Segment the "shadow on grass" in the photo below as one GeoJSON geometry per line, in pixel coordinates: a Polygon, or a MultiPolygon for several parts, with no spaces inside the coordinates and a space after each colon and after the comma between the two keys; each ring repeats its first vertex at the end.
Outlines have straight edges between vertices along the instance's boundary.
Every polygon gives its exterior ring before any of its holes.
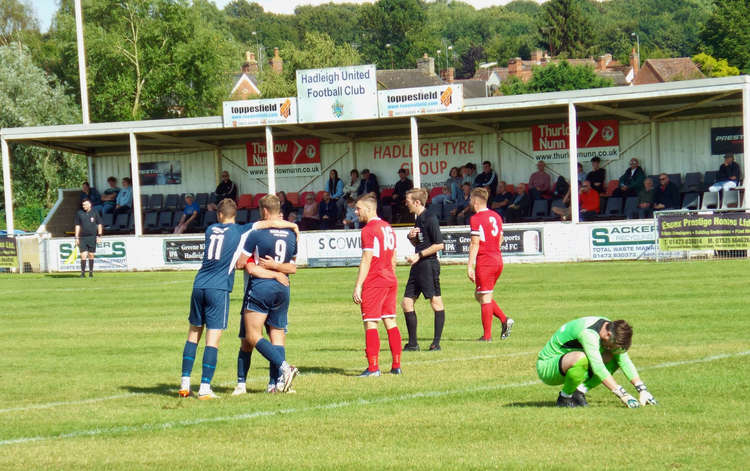
{"type": "Polygon", "coordinates": [[[328,367],[314,366],[297,366],[300,372],[300,376],[304,376],[306,374],[316,374],[331,375],[348,376],[352,376],[351,372],[341,368],[328,367]]]}
{"type": "MultiPolygon", "coordinates": [[[[80,274],[79,270],[74,272],[68,273],[46,274],[45,273],[44,278],[65,279],[80,278],[80,274]]],[[[88,278],[88,270],[86,273],[86,278],[88,278]]],[[[99,274],[97,272],[97,274],[95,276],[99,274]]]]}
{"type": "Polygon", "coordinates": [[[552,408],[557,407],[555,402],[551,401],[531,401],[527,402],[516,402],[507,404],[503,407],[527,407],[548,408],[552,408]]]}
{"type": "Polygon", "coordinates": [[[349,352],[358,351],[356,352],[363,350],[360,348],[340,348],[324,347],[326,348],[322,348],[314,349],[314,351],[321,352],[349,352]]]}
{"type": "MultiPolygon", "coordinates": [[[[172,397],[177,397],[178,385],[176,384],[170,384],[163,383],[152,386],[128,386],[130,385],[121,386],[122,389],[135,394],[154,395],[172,397]]],[[[234,388],[232,387],[220,386],[216,385],[212,386],[212,390],[217,393],[227,393],[232,392],[234,388]]]]}

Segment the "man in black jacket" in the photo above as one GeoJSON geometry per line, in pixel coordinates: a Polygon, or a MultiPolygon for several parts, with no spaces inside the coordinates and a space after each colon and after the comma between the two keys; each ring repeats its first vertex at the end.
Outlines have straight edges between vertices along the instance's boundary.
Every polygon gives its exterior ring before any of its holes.
{"type": "Polygon", "coordinates": [[[740,169],[738,164],[734,160],[734,154],[726,154],[724,157],[724,161],[719,168],[715,183],[708,188],[710,192],[727,191],[735,187],[739,184],[740,174],[740,169]]]}
{"type": "Polygon", "coordinates": [[[679,190],[675,184],[669,180],[668,174],[662,172],[659,176],[659,185],[655,191],[653,209],[656,210],[663,210],[680,209],[680,195],[679,190]]]}
{"type": "Polygon", "coordinates": [[[237,192],[238,194],[237,186],[231,181],[227,171],[223,171],[221,175],[221,181],[216,188],[215,192],[214,200],[208,205],[207,210],[216,211],[218,202],[226,198],[232,199],[233,201],[237,202],[237,192]]]}
{"type": "Polygon", "coordinates": [[[643,183],[646,177],[642,168],[640,167],[638,159],[632,158],[629,163],[629,167],[620,178],[618,188],[613,191],[613,196],[624,197],[633,196],[637,196],[638,192],[643,188],[643,183]]]}

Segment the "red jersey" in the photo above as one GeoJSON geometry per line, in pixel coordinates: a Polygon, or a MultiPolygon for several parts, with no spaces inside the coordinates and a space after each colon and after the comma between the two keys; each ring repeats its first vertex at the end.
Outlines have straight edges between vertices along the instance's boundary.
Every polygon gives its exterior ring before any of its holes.
{"type": "Polygon", "coordinates": [[[373,256],[368,274],[364,282],[364,286],[379,287],[390,287],[397,286],[397,280],[392,262],[396,247],[396,236],[391,226],[386,222],[378,218],[372,218],[361,231],[361,242],[363,251],[371,251],[373,256]]]}
{"type": "Polygon", "coordinates": [[[480,241],[477,259],[486,257],[490,257],[494,259],[501,258],[501,252],[500,247],[502,243],[503,236],[502,225],[502,219],[495,211],[487,209],[483,209],[473,215],[470,220],[471,236],[478,236],[480,241]]]}

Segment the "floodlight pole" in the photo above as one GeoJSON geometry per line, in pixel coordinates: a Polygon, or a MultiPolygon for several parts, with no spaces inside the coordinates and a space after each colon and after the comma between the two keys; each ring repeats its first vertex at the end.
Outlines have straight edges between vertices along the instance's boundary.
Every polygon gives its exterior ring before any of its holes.
{"type": "Polygon", "coordinates": [[[139,172],[139,163],[136,136],[134,132],[130,132],[129,136],[130,140],[130,158],[132,181],[133,203],[133,212],[135,232],[135,237],[140,237],[143,235],[142,224],[142,219],[141,194],[139,172]]]}
{"type": "Polygon", "coordinates": [[[748,177],[750,170],[750,79],[745,76],[745,83],[743,86],[742,98],[743,130],[743,165],[745,178],[743,186],[746,188],[744,194],[744,208],[750,208],[750,204],[748,196],[748,177]]]}
{"type": "Polygon", "coordinates": [[[7,142],[4,138],[0,137],[0,145],[2,156],[2,165],[3,177],[4,191],[5,213],[7,233],[9,237],[14,237],[14,222],[13,201],[11,181],[10,150],[7,142]]]}
{"type": "Polygon", "coordinates": [[[412,168],[412,176],[414,188],[421,188],[421,181],[420,162],[419,149],[418,126],[416,117],[410,117],[411,137],[411,146],[412,168]]]}
{"type": "Polygon", "coordinates": [[[268,194],[275,194],[276,192],[275,165],[274,146],[272,130],[271,126],[265,126],[266,142],[267,165],[268,181],[268,194]]]}
{"type": "Polygon", "coordinates": [[[578,185],[577,174],[578,153],[577,148],[577,118],[575,105],[571,101],[568,105],[569,133],[569,164],[570,186],[570,200],[571,220],[573,224],[579,223],[578,185]]]}

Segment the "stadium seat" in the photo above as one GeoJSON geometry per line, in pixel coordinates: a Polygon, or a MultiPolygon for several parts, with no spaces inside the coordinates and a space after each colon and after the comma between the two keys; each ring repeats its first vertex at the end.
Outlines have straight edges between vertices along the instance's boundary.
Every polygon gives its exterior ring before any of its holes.
{"type": "Polygon", "coordinates": [[[681,174],[677,173],[672,173],[674,174],[668,174],[669,180],[676,185],[678,189],[681,189],[682,185],[682,181],[681,174]]]}
{"type": "Polygon", "coordinates": [[[687,210],[697,210],[700,206],[700,194],[696,192],[690,192],[685,194],[683,198],[682,209],[687,210]]]}
{"type": "Polygon", "coordinates": [[[182,210],[185,208],[185,197],[186,193],[181,193],[183,194],[180,194],[178,203],[177,208],[177,209],[182,210]]]}
{"type": "Polygon", "coordinates": [[[659,175],[649,175],[647,178],[653,179],[652,180],[654,187],[660,186],[659,185],[659,175]]]}
{"type": "Polygon", "coordinates": [[[241,195],[240,195],[237,207],[240,209],[249,209],[252,207],[253,201],[253,195],[251,194],[243,194],[241,195]]]}
{"type": "Polygon", "coordinates": [[[252,209],[254,208],[258,208],[259,204],[259,200],[263,197],[267,195],[267,193],[257,193],[253,198],[252,204],[250,208],[252,209]]]}
{"type": "Polygon", "coordinates": [[[179,194],[168,194],[166,197],[165,205],[165,209],[169,209],[173,210],[177,209],[179,200],[179,194]]]}
{"type": "Polygon", "coordinates": [[[442,194],[442,186],[438,186],[433,188],[429,191],[428,202],[432,201],[433,198],[441,194],[442,194]]]}
{"type": "Polygon", "coordinates": [[[614,219],[623,217],[623,197],[609,197],[607,199],[605,208],[604,212],[597,216],[600,218],[609,219],[614,219]]]}
{"type": "Polygon", "coordinates": [[[624,215],[627,219],[639,219],[638,202],[638,197],[632,196],[627,198],[626,198],[623,211],[624,215]]]}
{"type": "Polygon", "coordinates": [[[113,213],[106,213],[101,216],[103,229],[108,231],[111,230],[114,222],[114,217],[113,213]]]}
{"type": "Polygon", "coordinates": [[[152,210],[161,210],[163,207],[164,199],[164,195],[162,194],[152,194],[150,197],[149,205],[149,209],[152,210]]]}
{"type": "Polygon", "coordinates": [[[707,171],[704,173],[703,186],[703,190],[707,192],[708,188],[716,182],[718,171],[707,171]]]}
{"type": "Polygon", "coordinates": [[[726,209],[739,208],[740,204],[740,197],[739,199],[740,192],[737,190],[730,190],[728,191],[723,191],[722,196],[721,209],[726,209]]]}
{"type": "Polygon", "coordinates": [[[607,183],[606,192],[603,194],[606,196],[611,196],[615,190],[619,187],[619,180],[611,180],[607,183]]]}
{"type": "Polygon", "coordinates": [[[394,188],[382,188],[381,191],[380,198],[381,196],[381,201],[385,203],[390,203],[392,200],[392,196],[394,192],[394,188]]]}
{"type": "MultiPolygon", "coordinates": [[[[380,211],[382,219],[390,223],[392,223],[393,216],[392,212],[392,208],[390,205],[386,204],[387,205],[383,205],[380,211]]],[[[429,207],[428,210],[429,212],[429,207]]],[[[431,214],[433,213],[428,213],[431,214]]]]}
{"type": "Polygon", "coordinates": [[[250,215],[248,223],[249,222],[256,222],[260,220],[260,213],[258,207],[250,209],[250,215]]]}
{"type": "Polygon", "coordinates": [[[218,222],[217,218],[217,214],[216,211],[206,211],[204,214],[203,218],[203,222],[202,227],[204,231],[208,226],[209,226],[218,222]]]}
{"type": "Polygon", "coordinates": [[[158,232],[158,212],[150,211],[145,214],[144,223],[144,232],[158,232]]]}
{"type": "Polygon", "coordinates": [[[291,203],[294,208],[295,206],[295,208],[300,206],[299,194],[296,192],[288,192],[290,193],[286,193],[287,200],[291,203]]]}
{"type": "Polygon", "coordinates": [[[549,214],[549,200],[535,200],[532,205],[530,217],[527,219],[535,219],[546,218],[549,214]]]}
{"type": "Polygon", "coordinates": [[[701,208],[702,210],[711,209],[718,209],[719,205],[719,197],[718,192],[709,192],[707,191],[703,193],[701,208]]]}
{"type": "Polygon", "coordinates": [[[124,232],[128,230],[130,219],[131,214],[127,213],[118,214],[112,227],[114,231],[120,232],[124,232]]]}
{"type": "Polygon", "coordinates": [[[149,208],[149,195],[141,194],[141,206],[142,210],[150,209],[149,208]]]}
{"type": "Polygon", "coordinates": [[[247,224],[249,221],[249,210],[247,209],[241,209],[237,211],[236,215],[235,220],[237,224],[247,224]]]}
{"type": "Polygon", "coordinates": [[[701,174],[698,172],[688,172],[685,176],[685,188],[684,186],[686,192],[699,192],[702,190],[701,185],[701,174]]]}
{"type": "Polygon", "coordinates": [[[168,231],[174,228],[172,221],[173,221],[173,212],[170,210],[165,210],[158,213],[158,229],[164,231],[168,231]]]}
{"type": "Polygon", "coordinates": [[[195,199],[199,206],[202,210],[205,209],[208,203],[209,195],[208,193],[197,193],[195,199]]]}
{"type": "Polygon", "coordinates": [[[315,196],[315,201],[319,203],[322,200],[324,192],[326,191],[322,190],[320,191],[318,191],[315,196]]]}

